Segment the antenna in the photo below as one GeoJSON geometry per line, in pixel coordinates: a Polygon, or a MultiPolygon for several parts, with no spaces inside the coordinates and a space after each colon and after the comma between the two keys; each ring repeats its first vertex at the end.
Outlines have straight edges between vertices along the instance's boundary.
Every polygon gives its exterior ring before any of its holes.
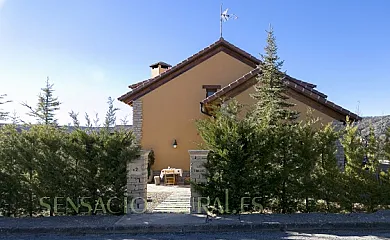
{"type": "Polygon", "coordinates": [[[358,100],[358,103],[356,112],[359,117],[361,115],[360,108],[360,100],[358,100]]]}
{"type": "Polygon", "coordinates": [[[220,11],[220,38],[222,38],[222,20],[223,22],[222,11],[223,5],[221,2],[220,11]]]}

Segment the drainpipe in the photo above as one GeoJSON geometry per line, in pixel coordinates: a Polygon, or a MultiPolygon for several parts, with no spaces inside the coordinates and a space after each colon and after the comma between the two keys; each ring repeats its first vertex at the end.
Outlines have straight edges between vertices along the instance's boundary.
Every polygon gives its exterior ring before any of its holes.
{"type": "Polygon", "coordinates": [[[202,113],[208,116],[212,117],[213,116],[205,111],[204,110],[204,105],[201,101],[200,103],[200,109],[201,113],[202,113]]]}

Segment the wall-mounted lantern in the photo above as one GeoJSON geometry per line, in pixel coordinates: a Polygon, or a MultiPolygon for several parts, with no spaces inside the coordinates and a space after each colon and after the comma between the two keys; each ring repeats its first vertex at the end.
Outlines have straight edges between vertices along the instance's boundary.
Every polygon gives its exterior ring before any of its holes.
{"type": "Polygon", "coordinates": [[[172,148],[177,148],[177,142],[175,138],[172,145],[174,147],[172,148]]]}

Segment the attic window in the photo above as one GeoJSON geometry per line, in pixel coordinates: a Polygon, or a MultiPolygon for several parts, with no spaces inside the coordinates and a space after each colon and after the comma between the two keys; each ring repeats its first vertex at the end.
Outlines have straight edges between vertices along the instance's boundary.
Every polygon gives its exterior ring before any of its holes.
{"type": "Polygon", "coordinates": [[[203,87],[202,85],[203,89],[206,89],[206,98],[212,95],[218,91],[221,87],[221,85],[203,85],[203,87]]]}
{"type": "Polygon", "coordinates": [[[217,89],[206,89],[206,98],[212,95],[216,92],[217,92],[217,89]]]}

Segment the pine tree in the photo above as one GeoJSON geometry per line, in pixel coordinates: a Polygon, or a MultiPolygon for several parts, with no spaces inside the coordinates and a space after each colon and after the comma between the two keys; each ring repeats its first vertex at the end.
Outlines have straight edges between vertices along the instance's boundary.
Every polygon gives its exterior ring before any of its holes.
{"type": "Polygon", "coordinates": [[[10,117],[9,117],[12,123],[13,124],[15,125],[21,123],[19,122],[23,122],[20,118],[15,109],[10,117]]]}
{"type": "Polygon", "coordinates": [[[94,125],[95,129],[96,128],[100,127],[100,121],[99,114],[97,113],[95,113],[95,118],[93,119],[94,125]]]}
{"type": "Polygon", "coordinates": [[[31,107],[31,106],[26,103],[22,103],[23,106],[27,107],[30,111],[28,115],[36,118],[39,123],[42,123],[46,125],[53,124],[57,124],[57,120],[55,117],[55,111],[60,110],[59,105],[61,104],[58,100],[58,98],[53,96],[54,91],[53,86],[54,85],[49,83],[49,77],[48,77],[46,82],[46,86],[40,90],[43,91],[39,94],[38,99],[38,103],[36,108],[31,107]]]}
{"type": "MultiPolygon", "coordinates": [[[[241,211],[241,197],[260,197],[262,204],[267,201],[266,196],[267,190],[262,187],[269,187],[263,176],[267,176],[264,170],[264,166],[269,166],[262,161],[266,158],[269,149],[264,148],[263,140],[268,135],[261,132],[255,131],[255,125],[246,119],[239,118],[242,107],[234,100],[219,109],[215,111],[216,117],[203,119],[196,122],[197,128],[204,143],[203,148],[210,151],[205,168],[208,170],[205,176],[208,182],[204,184],[193,184],[203,196],[207,196],[214,200],[218,198],[224,204],[227,196],[229,201],[229,211],[241,211]],[[263,158],[258,157],[261,153],[263,158]],[[226,189],[228,192],[228,197],[226,194],[226,189]]],[[[209,207],[221,210],[221,207],[215,202],[209,207]]],[[[254,206],[248,206],[252,211],[254,206]]]]}
{"type": "Polygon", "coordinates": [[[80,126],[80,120],[79,122],[78,117],[79,113],[77,113],[72,110],[73,111],[69,112],[69,116],[71,117],[73,124],[76,128],[79,128],[80,126]]]}
{"type": "MultiPolygon", "coordinates": [[[[9,113],[7,112],[3,112],[3,109],[0,108],[0,120],[6,120],[7,117],[9,113]]],[[[0,105],[5,104],[10,102],[12,102],[8,100],[4,101],[2,100],[7,96],[6,94],[2,94],[1,96],[0,94],[0,105]]]]}
{"type": "Polygon", "coordinates": [[[266,53],[261,55],[262,61],[259,66],[260,72],[257,77],[257,83],[255,86],[255,93],[251,95],[257,101],[255,105],[254,116],[257,119],[265,121],[264,123],[268,125],[272,125],[279,120],[292,120],[298,118],[298,112],[289,109],[295,105],[289,102],[286,95],[287,91],[287,87],[285,83],[285,78],[286,74],[282,71],[283,61],[280,60],[277,54],[277,49],[276,41],[272,27],[270,25],[270,28],[267,32],[267,45],[264,49],[266,53]]]}
{"type": "Polygon", "coordinates": [[[89,113],[85,113],[86,127],[90,129],[91,127],[92,129],[92,124],[91,119],[88,114],[89,113]]]}
{"type": "Polygon", "coordinates": [[[107,109],[105,120],[104,127],[109,128],[107,127],[115,126],[116,122],[116,111],[120,110],[118,109],[120,108],[114,108],[113,103],[114,101],[115,100],[110,97],[109,97],[107,102],[108,104],[108,111],[107,109]]]}
{"type": "Polygon", "coordinates": [[[316,167],[314,173],[314,187],[313,192],[316,200],[324,200],[326,205],[326,210],[331,211],[332,204],[330,203],[340,201],[342,198],[344,193],[343,188],[344,184],[344,179],[342,174],[338,166],[336,157],[335,152],[337,151],[337,147],[335,143],[339,138],[340,133],[334,130],[333,126],[329,124],[317,131],[316,143],[316,147],[318,154],[315,161],[316,167]]]}

